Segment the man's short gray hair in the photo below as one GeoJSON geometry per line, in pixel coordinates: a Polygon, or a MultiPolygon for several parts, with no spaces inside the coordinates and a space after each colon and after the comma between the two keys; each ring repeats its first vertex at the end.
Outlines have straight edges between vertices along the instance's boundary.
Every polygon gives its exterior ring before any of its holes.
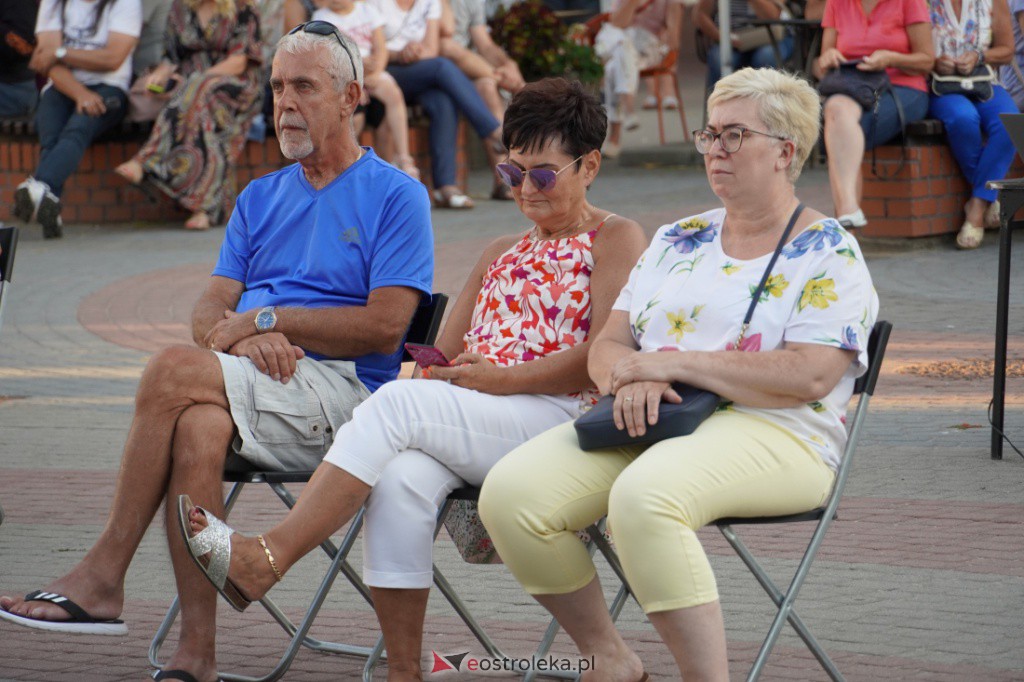
{"type": "Polygon", "coordinates": [[[323,35],[301,31],[291,34],[286,34],[278,41],[277,49],[293,55],[299,55],[314,51],[317,47],[327,46],[330,57],[328,71],[334,80],[337,90],[342,91],[353,79],[363,86],[363,65],[359,49],[352,39],[343,33],[337,31],[345,47],[332,35],[323,35]]]}

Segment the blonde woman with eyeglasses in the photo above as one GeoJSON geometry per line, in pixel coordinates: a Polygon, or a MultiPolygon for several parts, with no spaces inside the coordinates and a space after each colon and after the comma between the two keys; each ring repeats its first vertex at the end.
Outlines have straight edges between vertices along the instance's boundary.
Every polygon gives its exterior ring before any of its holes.
{"type": "Polygon", "coordinates": [[[704,154],[708,181],[724,206],[662,226],[632,273],[589,353],[589,374],[602,393],[615,395],[615,424],[635,436],[655,421],[661,401],[679,401],[669,384],[680,381],[719,394],[724,404],[691,434],[651,444],[583,452],[571,424],[555,427],[511,452],[489,472],[480,495],[480,514],[502,559],[526,590],[553,614],[575,642],[582,656],[595,658],[595,670],[582,680],[628,682],[648,679],[640,659],[629,649],[610,619],[592,560],[574,533],[607,516],[627,578],[645,612],[672,653],[682,680],[728,680],[726,637],[715,579],[695,531],[720,517],[789,514],[816,508],[829,493],[846,437],[843,420],[855,379],[866,370],[868,334],[876,315],[877,299],[857,243],[836,221],[800,204],[793,185],[819,133],[820,104],[815,90],[796,77],[770,69],[743,69],[719,81],[708,102],[708,128],[694,133],[698,150],[704,154]],[[740,334],[745,312],[770,259],[794,218],[793,227],[744,336],[740,334]]]}
{"type": "Polygon", "coordinates": [[[260,73],[263,58],[259,14],[252,0],[175,0],[168,20],[164,61],[150,74],[145,83],[150,97],[170,97],[155,122],[148,141],[132,159],[118,166],[114,172],[149,195],[156,188],[191,213],[184,229],[204,230],[223,221],[230,198],[228,180],[230,168],[242,150],[250,124],[261,105],[260,73]]]}

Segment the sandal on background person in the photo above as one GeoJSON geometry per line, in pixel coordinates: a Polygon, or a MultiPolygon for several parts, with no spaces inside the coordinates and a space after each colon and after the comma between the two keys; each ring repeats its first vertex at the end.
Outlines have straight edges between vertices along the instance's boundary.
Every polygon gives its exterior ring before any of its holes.
{"type": "Polygon", "coordinates": [[[981,244],[984,237],[984,229],[976,226],[965,220],[956,238],[956,242],[959,249],[964,250],[969,250],[978,248],[981,244]]]}
{"type": "Polygon", "coordinates": [[[995,229],[999,228],[1001,223],[1000,212],[1000,205],[999,201],[994,201],[989,205],[984,214],[983,227],[995,229]]]}
{"type": "Polygon", "coordinates": [[[469,196],[462,193],[458,188],[454,187],[445,187],[435,190],[433,195],[436,206],[440,208],[455,209],[469,209],[474,208],[475,204],[469,196]]]}
{"type": "MultiPolygon", "coordinates": [[[[192,216],[184,223],[184,227],[186,230],[205,231],[209,229],[212,225],[209,215],[202,211],[199,211],[192,214],[192,216]]],[[[143,185],[139,185],[140,189],[143,185]]]]}
{"type": "Polygon", "coordinates": [[[502,182],[498,182],[494,187],[490,196],[491,200],[504,201],[510,201],[514,199],[512,189],[507,185],[502,182]]]}
{"type": "Polygon", "coordinates": [[[862,210],[859,207],[856,211],[838,216],[837,220],[843,228],[848,230],[856,228],[861,228],[867,225],[867,220],[862,210]]]}
{"type": "Polygon", "coordinates": [[[396,155],[395,160],[395,165],[401,170],[409,175],[416,180],[420,180],[420,173],[412,155],[407,154],[403,155],[396,155]]]}

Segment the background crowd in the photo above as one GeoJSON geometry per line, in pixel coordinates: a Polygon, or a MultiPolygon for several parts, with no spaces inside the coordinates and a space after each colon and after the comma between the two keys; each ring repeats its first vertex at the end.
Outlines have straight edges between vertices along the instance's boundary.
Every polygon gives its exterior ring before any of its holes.
{"type": "MultiPolygon", "coordinates": [[[[451,0],[0,0],[0,117],[34,116],[41,146],[38,168],[17,189],[14,215],[25,221],[39,221],[47,238],[61,236],[61,191],[91,142],[124,120],[154,122],[149,139],[134,158],[115,168],[120,177],[147,194],[162,192],[190,213],[185,228],[202,229],[222,223],[233,200],[230,170],[248,135],[259,140],[271,126],[272,99],[266,85],[277,39],[292,27],[314,19],[337,27],[355,41],[366,64],[366,92],[356,124],[376,129],[375,148],[398,167],[419,179],[409,140],[410,109],[428,118],[430,179],[435,206],[458,209],[471,208],[474,202],[456,180],[456,137],[461,116],[479,136],[492,167],[502,160],[501,123],[508,100],[538,74],[516,61],[529,58],[488,26],[519,3],[451,0]]],[[[823,134],[836,216],[847,229],[863,227],[868,221],[860,207],[864,152],[897,139],[907,123],[929,117],[943,122],[954,158],[971,188],[957,242],[961,248],[976,248],[999,214],[987,181],[1004,177],[1014,154],[998,115],[1024,108],[1024,0],[730,0],[732,66],[785,67],[819,81],[832,72],[886,73],[890,87],[867,104],[841,93],[826,97],[823,134]],[[797,40],[802,20],[820,21],[820,46],[797,40]],[[989,85],[970,93],[956,90],[961,78],[980,78],[989,85]]],[[[697,51],[708,66],[703,76],[708,92],[720,76],[720,25],[717,0],[609,0],[607,14],[589,21],[588,51],[603,75],[601,90],[609,121],[602,153],[607,159],[619,155],[623,131],[640,126],[636,113],[642,72],[678,51],[686,25],[695,30],[697,51]]],[[[495,175],[491,199],[510,200],[509,188],[495,175]]],[[[655,107],[653,83],[646,83],[645,109],[655,107]]],[[[681,104],[667,96],[661,105],[669,110],[681,104]]],[[[541,32],[528,23],[520,32],[541,32]]]]}

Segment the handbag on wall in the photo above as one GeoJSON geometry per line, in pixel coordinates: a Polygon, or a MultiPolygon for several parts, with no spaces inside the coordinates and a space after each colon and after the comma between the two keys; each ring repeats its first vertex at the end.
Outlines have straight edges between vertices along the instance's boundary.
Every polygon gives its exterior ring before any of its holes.
{"type": "Polygon", "coordinates": [[[963,95],[975,101],[982,102],[990,100],[994,94],[994,86],[996,82],[996,74],[989,64],[978,64],[970,75],[942,75],[932,72],[931,77],[931,91],[937,96],[956,94],[963,95]]]}
{"type": "MultiPolygon", "coordinates": [[[[717,409],[721,399],[715,393],[681,383],[673,383],[672,387],[683,398],[679,404],[662,401],[659,405],[658,424],[648,426],[643,436],[630,436],[626,429],[619,430],[614,423],[614,395],[603,396],[595,406],[576,420],[574,424],[581,449],[585,450],[653,443],[670,438],[690,435],[708,417],[717,409]]],[[[736,344],[737,349],[741,346],[756,306],[761,297],[776,262],[804,206],[801,202],[792,214],[760,281],[753,293],[736,344]]]]}
{"type": "Polygon", "coordinates": [[[891,88],[891,83],[886,71],[866,71],[856,68],[856,62],[843,64],[827,73],[818,84],[818,92],[826,97],[838,94],[849,96],[857,102],[867,111],[872,111],[878,101],[885,92],[891,88]]]}

